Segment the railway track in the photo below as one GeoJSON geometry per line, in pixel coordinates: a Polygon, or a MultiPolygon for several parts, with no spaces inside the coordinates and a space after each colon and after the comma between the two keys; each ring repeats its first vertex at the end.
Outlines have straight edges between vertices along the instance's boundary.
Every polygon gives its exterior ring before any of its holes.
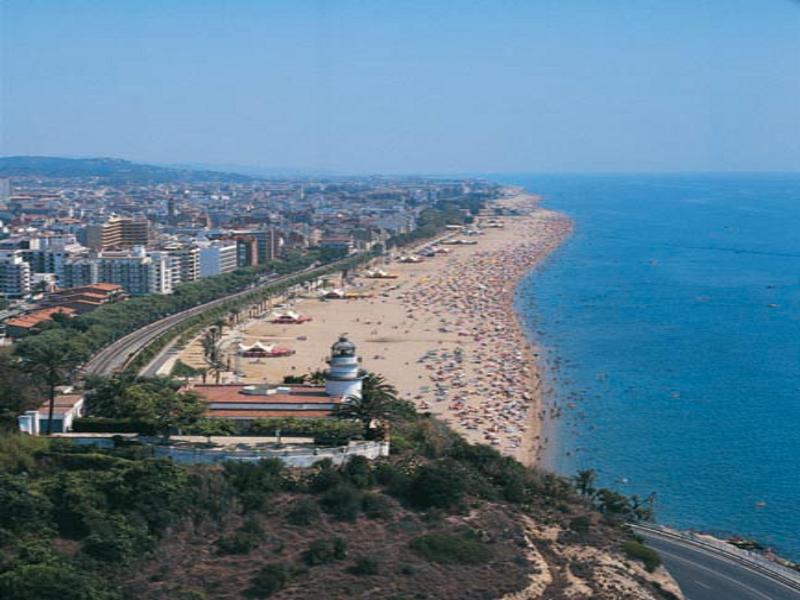
{"type": "Polygon", "coordinates": [[[84,376],[107,376],[124,367],[142,350],[171,328],[185,320],[258,290],[282,283],[304,273],[310,275],[317,270],[321,272],[336,266],[337,262],[321,266],[308,268],[301,271],[270,279],[265,282],[246,289],[182,311],[153,322],[135,331],[120,338],[96,353],[86,364],[83,369],[84,376]]]}

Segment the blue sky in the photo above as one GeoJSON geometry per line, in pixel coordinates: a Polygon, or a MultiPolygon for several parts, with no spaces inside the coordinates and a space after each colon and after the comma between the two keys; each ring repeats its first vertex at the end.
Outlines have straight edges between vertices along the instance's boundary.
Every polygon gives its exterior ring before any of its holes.
{"type": "Polygon", "coordinates": [[[800,171],[800,3],[784,0],[450,0],[278,1],[260,0],[2,0],[2,154],[113,156],[164,163],[204,163],[351,172],[407,172],[800,171]]]}

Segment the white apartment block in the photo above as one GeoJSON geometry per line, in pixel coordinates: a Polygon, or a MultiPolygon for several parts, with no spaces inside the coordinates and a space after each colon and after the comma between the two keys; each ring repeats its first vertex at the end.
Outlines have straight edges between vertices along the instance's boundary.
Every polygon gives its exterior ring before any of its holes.
{"type": "Polygon", "coordinates": [[[199,277],[209,277],[233,271],[237,268],[237,243],[220,243],[210,244],[199,249],[199,277]]]}
{"type": "Polygon", "coordinates": [[[21,250],[7,250],[0,253],[0,295],[9,298],[21,298],[31,294],[31,269],[29,264],[24,261],[21,250]]]}

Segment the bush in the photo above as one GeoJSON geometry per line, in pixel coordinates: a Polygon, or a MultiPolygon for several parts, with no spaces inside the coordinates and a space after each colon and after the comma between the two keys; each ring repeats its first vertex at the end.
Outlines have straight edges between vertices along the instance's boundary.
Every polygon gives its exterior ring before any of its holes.
{"type": "Polygon", "coordinates": [[[270,596],[283,588],[289,582],[289,574],[284,566],[279,563],[272,563],[264,566],[251,581],[251,586],[248,592],[248,596],[259,598],[265,598],[270,596]]]}
{"type": "Polygon", "coordinates": [[[363,510],[366,516],[371,519],[390,519],[393,515],[393,507],[387,498],[380,494],[367,493],[363,496],[362,503],[363,510]]]}
{"type": "Polygon", "coordinates": [[[223,555],[236,554],[247,554],[259,545],[264,536],[264,531],[261,522],[256,518],[251,516],[246,519],[236,532],[228,536],[220,538],[216,543],[218,553],[223,555]]]}
{"type": "Polygon", "coordinates": [[[238,531],[230,535],[220,538],[216,543],[218,553],[222,555],[241,555],[250,553],[254,548],[258,546],[261,536],[252,532],[242,531],[238,531]]]}
{"type": "Polygon", "coordinates": [[[328,446],[341,446],[353,439],[361,439],[363,435],[363,428],[360,423],[341,420],[322,419],[318,420],[288,417],[284,418],[271,418],[255,420],[250,426],[249,433],[256,435],[267,435],[272,436],[279,428],[283,437],[297,436],[302,437],[313,437],[316,444],[328,446]]]}
{"type": "Polygon", "coordinates": [[[312,492],[317,493],[324,492],[337,485],[342,482],[342,477],[339,471],[331,465],[326,464],[321,466],[320,470],[312,476],[310,483],[310,488],[312,492]]]}
{"type": "Polygon", "coordinates": [[[73,424],[73,432],[101,433],[137,433],[143,435],[157,435],[157,426],[153,423],[145,422],[132,419],[118,418],[90,417],[75,418],[73,424]]]}
{"type": "Polygon", "coordinates": [[[347,572],[354,575],[361,576],[377,575],[379,572],[378,562],[369,558],[360,558],[355,564],[347,568],[347,572]]]}
{"type": "Polygon", "coordinates": [[[407,493],[407,498],[411,503],[420,508],[434,507],[448,509],[456,508],[462,506],[467,484],[467,479],[462,469],[455,463],[451,461],[444,461],[439,463],[434,463],[421,467],[411,481],[407,493]]]}
{"type": "Polygon", "coordinates": [[[85,553],[100,561],[123,565],[127,564],[148,550],[152,546],[145,522],[134,523],[134,519],[130,519],[120,515],[108,515],[107,518],[99,517],[90,519],[90,534],[84,541],[83,549],[85,553]]]}
{"type": "Polygon", "coordinates": [[[326,564],[338,560],[345,559],[347,551],[346,542],[341,538],[329,538],[325,539],[318,539],[313,541],[303,555],[304,562],[311,566],[326,564]]]}
{"type": "Polygon", "coordinates": [[[360,456],[353,456],[343,468],[343,474],[352,484],[359,488],[365,488],[370,486],[374,483],[374,479],[370,462],[366,457],[360,456]]]}
{"type": "Polygon", "coordinates": [[[414,553],[428,561],[445,564],[477,564],[484,563],[491,559],[492,553],[490,549],[480,541],[469,539],[465,537],[446,534],[429,534],[417,537],[410,542],[409,547],[414,553]]]}
{"type": "Polygon", "coordinates": [[[630,559],[643,561],[646,571],[652,572],[661,565],[661,559],[658,553],[654,550],[636,541],[628,541],[622,544],[622,550],[626,557],[630,559]]]}
{"type": "Polygon", "coordinates": [[[376,466],[374,470],[375,477],[378,483],[386,487],[386,491],[392,495],[402,497],[406,496],[412,480],[407,474],[395,465],[388,462],[380,461],[376,466]]]}
{"type": "Polygon", "coordinates": [[[0,598],[28,600],[87,600],[117,600],[119,595],[106,589],[105,584],[95,577],[68,564],[35,564],[33,565],[19,565],[12,569],[0,574],[0,598]]]}
{"type": "Polygon", "coordinates": [[[268,495],[281,490],[284,486],[283,469],[282,463],[278,459],[260,460],[255,463],[247,463],[231,461],[224,463],[225,474],[228,480],[239,493],[240,499],[245,510],[258,510],[263,508],[268,495]]]}
{"type": "Polygon", "coordinates": [[[296,504],[287,515],[287,520],[291,525],[300,526],[307,526],[318,520],[320,516],[320,512],[318,504],[313,499],[302,499],[296,504]]]}
{"type": "Polygon", "coordinates": [[[581,515],[570,520],[569,525],[569,529],[576,532],[580,534],[585,534],[589,531],[591,524],[591,519],[586,515],[581,515]]]}
{"type": "Polygon", "coordinates": [[[349,485],[345,484],[340,484],[328,490],[322,497],[320,502],[324,510],[338,520],[347,521],[355,521],[361,509],[361,492],[349,485]]]}

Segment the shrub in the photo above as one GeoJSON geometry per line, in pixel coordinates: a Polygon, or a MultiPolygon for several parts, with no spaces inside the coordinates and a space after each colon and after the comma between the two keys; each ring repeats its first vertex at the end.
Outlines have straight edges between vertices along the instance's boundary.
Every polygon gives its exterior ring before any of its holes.
{"type": "Polygon", "coordinates": [[[408,500],[417,507],[423,508],[434,507],[448,509],[460,507],[463,503],[467,482],[462,469],[458,468],[458,464],[451,461],[444,461],[439,463],[433,463],[420,468],[410,483],[407,493],[408,500]]]}
{"type": "Polygon", "coordinates": [[[492,553],[490,549],[480,541],[469,539],[465,537],[446,534],[435,533],[420,536],[412,540],[409,545],[410,549],[420,557],[432,562],[447,564],[475,564],[484,563],[491,559],[492,553]]]}
{"type": "Polygon", "coordinates": [[[367,493],[363,496],[362,503],[363,510],[366,516],[371,519],[390,519],[393,515],[393,507],[387,498],[380,494],[367,493]]]}
{"type": "Polygon", "coordinates": [[[658,553],[654,550],[636,541],[628,541],[622,544],[622,550],[626,557],[630,559],[639,560],[643,562],[646,570],[652,573],[657,567],[661,565],[661,559],[658,553]]]}
{"type": "Polygon", "coordinates": [[[123,565],[128,563],[149,549],[151,544],[145,522],[135,522],[135,520],[112,514],[105,517],[98,516],[89,520],[91,533],[84,541],[83,549],[85,553],[100,561],[123,565]]]}
{"type": "Polygon", "coordinates": [[[411,477],[408,475],[396,465],[388,462],[379,461],[374,469],[374,476],[378,483],[386,487],[386,491],[392,495],[402,497],[406,495],[411,482],[411,477]]]}
{"type": "Polygon", "coordinates": [[[341,538],[329,538],[325,539],[318,539],[313,541],[303,555],[303,559],[308,565],[312,566],[329,563],[346,557],[347,549],[345,540],[341,538]]]}
{"type": "Polygon", "coordinates": [[[360,456],[353,456],[343,469],[344,476],[354,485],[359,488],[364,488],[368,487],[374,483],[374,479],[370,462],[366,457],[360,456]]]}
{"type": "Polygon", "coordinates": [[[61,564],[18,565],[0,574],[0,598],[36,599],[83,600],[87,599],[98,600],[110,600],[120,598],[117,594],[107,590],[104,583],[90,574],[65,563],[61,564]]]}
{"type": "Polygon", "coordinates": [[[328,490],[322,497],[320,502],[324,510],[338,520],[347,521],[354,521],[357,517],[361,508],[361,495],[360,491],[347,484],[341,484],[328,490]]]}
{"type": "Polygon", "coordinates": [[[360,558],[355,564],[347,568],[347,572],[354,575],[361,576],[377,575],[379,571],[378,562],[369,558],[360,558]]]}
{"type": "Polygon", "coordinates": [[[254,533],[240,530],[228,536],[220,538],[216,543],[218,553],[222,555],[237,555],[248,554],[258,545],[261,536],[254,533]]]}
{"type": "Polygon", "coordinates": [[[238,492],[245,511],[263,509],[266,496],[282,489],[284,485],[283,466],[279,460],[275,459],[257,461],[256,463],[247,463],[231,461],[224,463],[225,474],[228,480],[238,492]]]}
{"type": "Polygon", "coordinates": [[[342,482],[342,477],[338,470],[334,467],[329,465],[324,465],[317,473],[312,476],[310,483],[310,488],[312,492],[317,493],[325,492],[326,491],[342,482]]]}
{"type": "Polygon", "coordinates": [[[289,574],[284,566],[278,562],[264,565],[251,581],[251,586],[248,592],[248,596],[259,598],[265,598],[270,596],[283,588],[289,582],[289,574]]]}
{"type": "Polygon", "coordinates": [[[138,433],[142,435],[157,435],[157,428],[154,423],[124,418],[86,417],[74,419],[73,424],[73,431],[78,432],[101,433],[138,433]]]}
{"type": "Polygon", "coordinates": [[[591,519],[586,515],[581,515],[570,520],[569,525],[569,529],[576,532],[580,534],[585,534],[589,531],[591,524],[591,519]]]}
{"type": "Polygon", "coordinates": [[[290,511],[287,515],[287,520],[291,525],[300,526],[307,526],[318,520],[320,516],[320,512],[318,504],[313,499],[301,499],[290,511]]]}
{"type": "Polygon", "coordinates": [[[363,435],[363,429],[360,423],[356,423],[340,420],[316,420],[288,417],[286,418],[272,418],[255,420],[250,426],[249,433],[256,435],[274,435],[276,430],[280,429],[281,435],[287,437],[292,436],[313,437],[316,444],[330,446],[336,446],[343,445],[353,439],[361,439],[363,435]]]}

